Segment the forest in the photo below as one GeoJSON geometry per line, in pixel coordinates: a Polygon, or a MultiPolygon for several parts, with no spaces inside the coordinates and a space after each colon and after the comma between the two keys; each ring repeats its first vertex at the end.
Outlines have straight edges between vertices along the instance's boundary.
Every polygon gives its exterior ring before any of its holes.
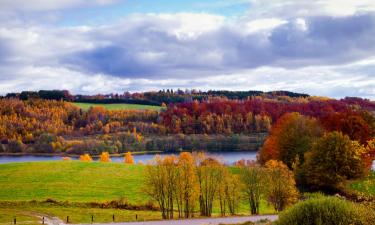
{"type": "MultiPolygon", "coordinates": [[[[83,153],[98,154],[104,151],[112,153],[124,153],[128,151],[167,151],[172,152],[185,150],[192,151],[204,150],[213,151],[234,151],[249,150],[256,151],[261,147],[272,126],[286,113],[295,112],[308,117],[315,118],[323,129],[329,131],[339,131],[362,144],[364,144],[374,136],[375,128],[375,103],[365,99],[357,98],[347,98],[339,100],[320,97],[313,97],[296,94],[288,94],[296,97],[273,95],[252,96],[245,99],[232,99],[225,97],[218,97],[214,94],[203,100],[188,100],[182,103],[164,102],[165,107],[160,112],[155,110],[108,110],[103,107],[92,107],[87,110],[83,110],[69,101],[62,98],[58,100],[52,99],[57,96],[71,96],[67,91],[40,91],[33,94],[23,92],[17,96],[9,94],[0,100],[0,152],[7,153],[28,153],[73,154],[78,155],[83,153]]],[[[239,92],[213,92],[233,96],[240,96],[239,92]]],[[[277,92],[282,95],[288,92],[277,92]]]]}

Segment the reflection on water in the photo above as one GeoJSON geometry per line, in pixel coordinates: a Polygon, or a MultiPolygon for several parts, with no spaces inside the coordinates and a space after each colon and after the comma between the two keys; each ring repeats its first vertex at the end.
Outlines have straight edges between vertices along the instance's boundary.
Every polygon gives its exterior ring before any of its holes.
{"type": "MultiPolygon", "coordinates": [[[[47,161],[57,161],[62,160],[62,156],[0,156],[0,164],[18,162],[26,162],[47,161]]],[[[219,153],[209,153],[218,158],[227,164],[232,164],[237,161],[241,159],[256,160],[256,152],[221,152],[219,153]]],[[[141,162],[145,163],[150,160],[154,158],[155,154],[143,154],[141,155],[133,155],[134,159],[136,163],[141,162]]],[[[122,157],[111,157],[113,162],[121,162],[125,159],[122,157]]],[[[73,160],[78,160],[78,157],[72,157],[73,160]]],[[[170,155],[171,153],[161,154],[159,155],[170,155]]]]}
{"type": "MultiPolygon", "coordinates": [[[[256,152],[218,152],[209,154],[218,158],[227,164],[232,164],[237,161],[241,159],[254,160],[256,159],[256,152]]],[[[0,164],[18,162],[25,162],[46,161],[57,161],[62,160],[62,156],[0,156],[0,164]]],[[[156,154],[144,154],[140,155],[133,155],[134,159],[136,163],[141,162],[145,163],[153,158],[156,154]]],[[[112,162],[123,162],[123,157],[112,157],[112,162]]],[[[372,167],[375,171],[375,160],[372,167]]],[[[73,160],[77,160],[78,158],[72,157],[73,160]]],[[[160,154],[163,155],[170,155],[170,153],[166,154],[160,154]]]]}

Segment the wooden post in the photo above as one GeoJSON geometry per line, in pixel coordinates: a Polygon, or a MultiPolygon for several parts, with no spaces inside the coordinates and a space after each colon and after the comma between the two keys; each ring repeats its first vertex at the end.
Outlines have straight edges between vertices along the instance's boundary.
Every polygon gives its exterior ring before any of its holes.
{"type": "Polygon", "coordinates": [[[115,215],[113,213],[113,222],[115,222],[115,215]]]}
{"type": "Polygon", "coordinates": [[[16,224],[16,217],[14,217],[14,224],[16,224]]]}
{"type": "Polygon", "coordinates": [[[69,216],[67,216],[66,221],[66,223],[69,223],[69,216]]]}
{"type": "Polygon", "coordinates": [[[91,219],[91,223],[95,222],[94,221],[94,216],[92,215],[91,219]]]}
{"type": "Polygon", "coordinates": [[[138,220],[138,215],[136,213],[136,220],[138,220]]]}

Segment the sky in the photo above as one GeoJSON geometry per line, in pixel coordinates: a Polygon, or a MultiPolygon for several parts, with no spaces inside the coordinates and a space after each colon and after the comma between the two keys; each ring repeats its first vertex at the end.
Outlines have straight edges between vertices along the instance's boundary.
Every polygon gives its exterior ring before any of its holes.
{"type": "Polygon", "coordinates": [[[235,90],[285,90],[338,98],[354,96],[375,100],[375,1],[371,0],[210,0],[203,1],[191,0],[45,0],[0,0],[0,94],[29,90],[52,89],[65,89],[77,94],[117,93],[166,89],[235,90]]]}

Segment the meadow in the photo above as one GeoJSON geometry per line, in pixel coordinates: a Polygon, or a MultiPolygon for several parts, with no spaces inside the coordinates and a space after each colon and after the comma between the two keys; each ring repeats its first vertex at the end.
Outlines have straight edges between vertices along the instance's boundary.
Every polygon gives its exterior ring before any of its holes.
{"type": "Polygon", "coordinates": [[[370,172],[369,176],[363,179],[355,181],[350,183],[349,187],[352,189],[364,194],[375,196],[375,172],[373,171],[371,172],[370,172]]]}
{"type": "MultiPolygon", "coordinates": [[[[145,166],[139,165],[128,165],[121,163],[111,163],[68,161],[56,161],[54,162],[36,162],[1,164],[0,169],[0,223],[5,222],[9,222],[15,216],[28,221],[36,221],[35,216],[41,214],[55,216],[64,219],[70,214],[70,220],[76,223],[86,223],[91,222],[91,215],[94,215],[98,222],[112,222],[112,214],[116,214],[117,221],[131,221],[135,220],[135,213],[140,220],[150,220],[161,219],[160,211],[123,210],[110,208],[106,209],[92,207],[79,204],[95,202],[98,203],[103,203],[122,198],[126,199],[131,205],[144,205],[151,199],[144,193],[143,188],[145,166]],[[44,202],[48,199],[59,202],[61,204],[55,204],[44,202]]],[[[269,214],[274,213],[273,209],[263,201],[260,211],[263,214],[269,214]]],[[[239,214],[249,214],[247,202],[242,200],[239,210],[239,214]]],[[[220,210],[216,206],[213,213],[218,215],[220,210]]],[[[232,173],[239,173],[238,169],[231,168],[232,173]]]]}
{"type": "Polygon", "coordinates": [[[84,110],[88,110],[91,107],[100,106],[105,108],[108,110],[153,110],[158,111],[163,107],[150,105],[132,104],[120,104],[122,103],[116,104],[102,104],[86,103],[82,103],[74,102],[76,103],[71,103],[73,104],[80,108],[84,110]]]}

